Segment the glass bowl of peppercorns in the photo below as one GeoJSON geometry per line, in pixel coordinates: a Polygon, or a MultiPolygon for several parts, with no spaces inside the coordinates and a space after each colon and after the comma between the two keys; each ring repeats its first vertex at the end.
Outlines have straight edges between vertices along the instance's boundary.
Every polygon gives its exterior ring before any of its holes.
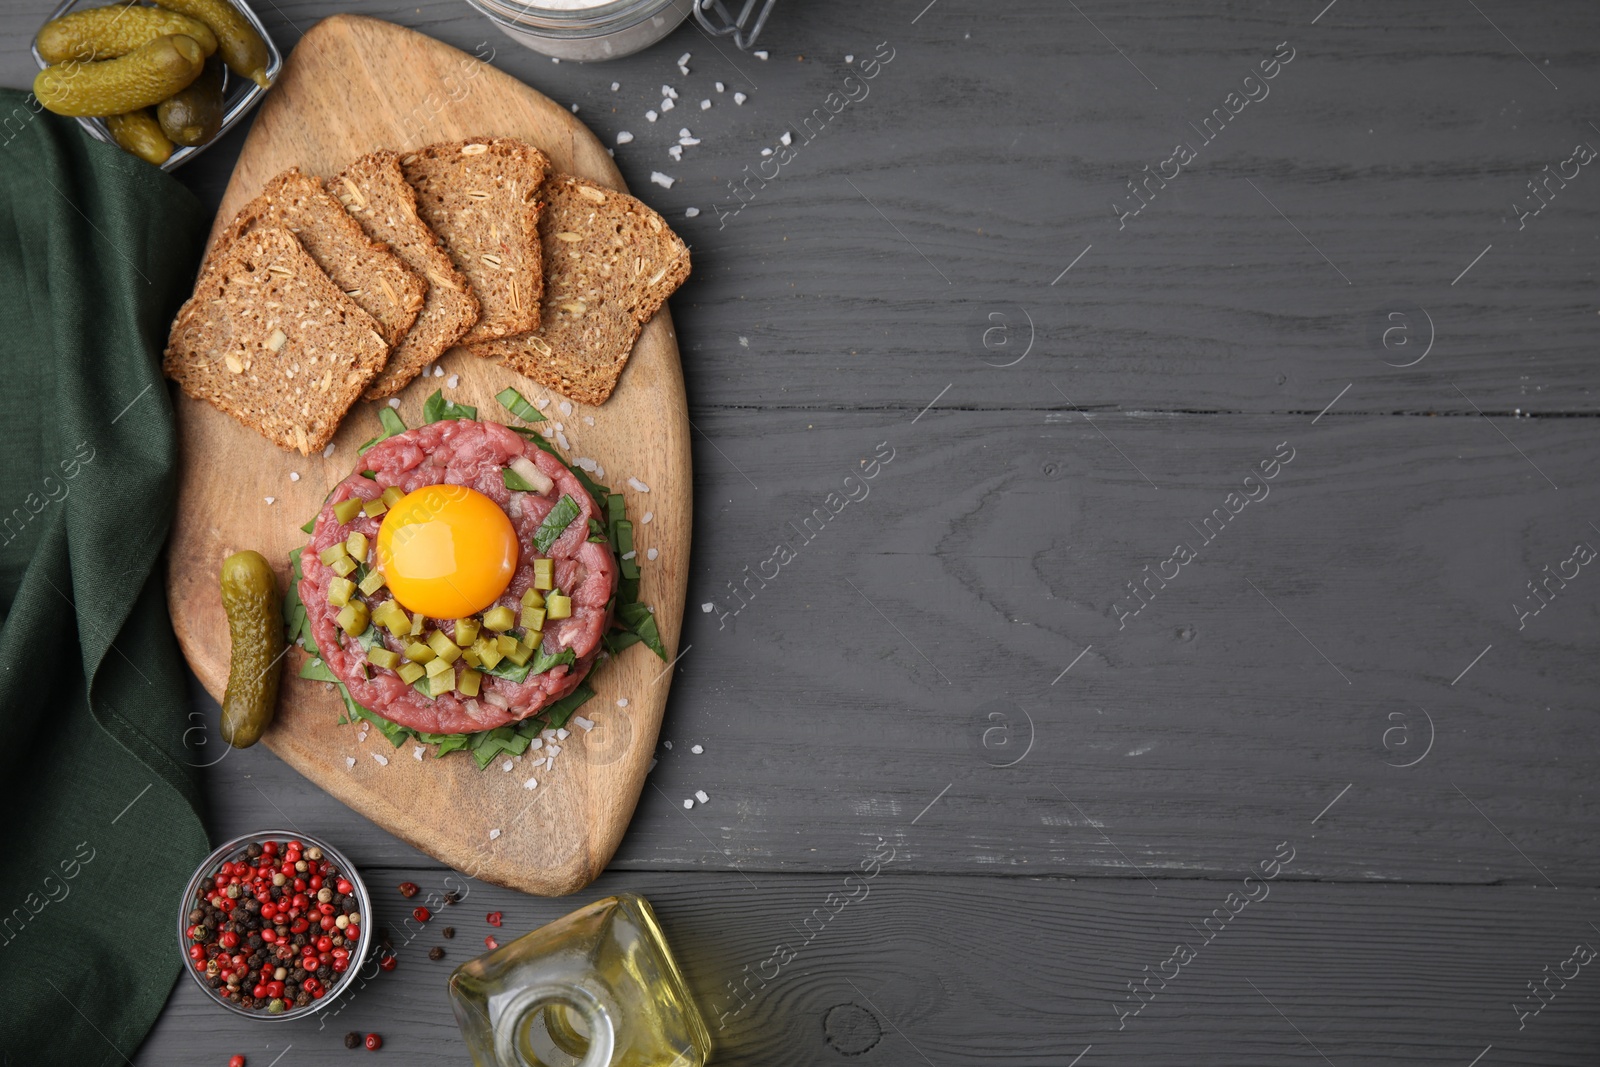
{"type": "Polygon", "coordinates": [[[305,834],[283,830],[264,830],[238,837],[218,847],[198,868],[187,886],[177,925],[187,972],[213,1000],[234,1013],[255,1018],[277,1020],[303,1017],[323,1010],[350,985],[372,945],[371,902],[367,888],[348,859],[329,844],[305,834]]]}

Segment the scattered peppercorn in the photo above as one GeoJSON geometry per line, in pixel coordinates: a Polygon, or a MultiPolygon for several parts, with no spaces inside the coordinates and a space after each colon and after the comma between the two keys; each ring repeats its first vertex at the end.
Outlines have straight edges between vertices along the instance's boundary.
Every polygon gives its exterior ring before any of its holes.
{"type": "Polygon", "coordinates": [[[439,946],[435,946],[429,949],[428,955],[429,959],[436,961],[444,958],[445,952],[443,948],[439,946]]]}
{"type": "Polygon", "coordinates": [[[501,927],[503,919],[502,913],[497,911],[488,913],[487,918],[487,922],[494,927],[501,927]]]}
{"type": "Polygon", "coordinates": [[[395,969],[397,962],[397,957],[393,955],[385,955],[380,958],[379,963],[380,969],[387,972],[395,969]]]}
{"type": "Polygon", "coordinates": [[[427,922],[431,917],[430,911],[425,907],[420,906],[412,910],[412,915],[415,920],[421,923],[427,922]]]}
{"type": "Polygon", "coordinates": [[[498,948],[498,943],[493,936],[488,936],[484,939],[487,947],[491,950],[498,948]]]}
{"type": "Polygon", "coordinates": [[[400,884],[398,888],[400,893],[404,898],[409,899],[415,897],[420,890],[420,887],[414,883],[407,881],[400,884]]]}
{"type": "Polygon", "coordinates": [[[441,932],[443,937],[447,939],[452,939],[455,935],[455,931],[454,927],[446,926],[448,927],[443,928],[441,932]]]}
{"type": "Polygon", "coordinates": [[[233,1055],[228,1062],[228,1067],[245,1067],[246,1061],[245,1057],[241,1055],[233,1055]]]}
{"type": "Polygon", "coordinates": [[[444,895],[444,900],[447,905],[453,905],[459,902],[460,898],[459,894],[453,890],[447,890],[444,895]]]}
{"type": "Polygon", "coordinates": [[[373,1051],[380,1049],[383,1042],[381,1036],[375,1033],[370,1033],[366,1035],[364,1043],[366,1048],[373,1051]]]}
{"type": "Polygon", "coordinates": [[[344,1038],[344,1044],[347,1049],[355,1049],[361,1046],[362,1040],[362,1036],[359,1032],[351,1031],[346,1034],[344,1038]]]}

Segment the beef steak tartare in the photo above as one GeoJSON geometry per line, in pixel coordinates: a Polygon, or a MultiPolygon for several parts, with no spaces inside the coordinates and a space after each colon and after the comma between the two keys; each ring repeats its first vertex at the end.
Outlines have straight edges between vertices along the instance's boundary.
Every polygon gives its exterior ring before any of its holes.
{"type": "MultiPolygon", "coordinates": [[[[322,507],[302,559],[299,591],[320,656],[358,704],[391,721],[423,733],[474,733],[521,721],[575,690],[598,658],[618,581],[616,562],[607,544],[589,540],[590,521],[601,514],[596,502],[561,461],[499,423],[449,419],[406,431],[372,446],[322,507]],[[428,486],[460,487],[492,500],[510,520],[516,551],[497,563],[510,575],[505,590],[481,611],[465,618],[431,618],[406,608],[387,585],[378,545],[388,510],[428,486]]],[[[450,499],[452,490],[426,495],[450,499]]]]}

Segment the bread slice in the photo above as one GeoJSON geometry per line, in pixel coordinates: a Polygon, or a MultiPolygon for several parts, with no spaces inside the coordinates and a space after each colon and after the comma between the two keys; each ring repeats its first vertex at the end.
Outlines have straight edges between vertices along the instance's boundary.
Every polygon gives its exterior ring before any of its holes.
{"type": "Polygon", "coordinates": [[[400,158],[405,177],[415,190],[421,219],[438,235],[480,303],[480,317],[462,340],[472,342],[507,336],[535,329],[539,324],[542,271],[539,246],[539,191],[550,166],[543,152],[510,138],[475,138],[470,140],[434,143],[400,158]]]}
{"type": "Polygon", "coordinates": [[[368,399],[383,399],[397,394],[428,364],[457,342],[478,319],[479,307],[467,281],[441,247],[437,236],[419,217],[415,193],[404,178],[396,152],[380,151],[361,157],[326,183],[328,190],[360,224],[369,237],[384,244],[412,270],[426,279],[428,285],[420,313],[390,354],[388,364],[366,392],[368,399]]]}
{"type": "Polygon", "coordinates": [[[690,273],[689,250],[658,213],[633,197],[580,178],[557,175],[544,184],[546,205],[539,224],[544,270],[543,320],[537,330],[514,337],[469,346],[474,354],[498,359],[501,363],[573,399],[601,405],[610,397],[642,328],[690,273]]]}
{"type": "Polygon", "coordinates": [[[378,331],[389,345],[395,344],[407,333],[422,307],[426,284],[396,256],[366,235],[361,227],[324,188],[320,180],[291,167],[268,182],[261,194],[245,206],[220,235],[202,268],[202,277],[237,238],[258,227],[279,226],[292,231],[315,262],[341,290],[378,323],[378,331]]]}
{"type": "Polygon", "coordinates": [[[189,396],[211,403],[280,446],[307,454],[325,448],[344,415],[383,367],[390,347],[378,331],[378,323],[332,282],[287,228],[261,225],[241,235],[217,257],[175,319],[165,353],[164,370],[189,396]]]}

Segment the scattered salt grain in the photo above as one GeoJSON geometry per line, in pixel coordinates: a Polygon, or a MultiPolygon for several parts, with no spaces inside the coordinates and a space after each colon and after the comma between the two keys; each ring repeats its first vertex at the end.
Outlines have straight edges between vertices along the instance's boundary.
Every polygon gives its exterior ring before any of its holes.
{"type": "Polygon", "coordinates": [[[572,113],[577,114],[580,110],[578,104],[574,103],[570,107],[572,113]]]}
{"type": "Polygon", "coordinates": [[[678,65],[682,66],[687,64],[691,57],[691,53],[685,52],[677,61],[678,65]]]}
{"type": "Polygon", "coordinates": [[[725,86],[723,82],[719,81],[715,82],[715,91],[719,93],[725,92],[725,86]]]}
{"type": "Polygon", "coordinates": [[[697,790],[694,797],[702,804],[707,803],[709,799],[708,795],[702,790],[697,790]]]}
{"type": "Polygon", "coordinates": [[[534,789],[538,784],[537,779],[533,777],[529,777],[523,784],[523,787],[528,790],[534,789]]]}
{"type": "Polygon", "coordinates": [[[694,801],[687,798],[683,800],[683,806],[686,810],[694,808],[694,801]]]}
{"type": "Polygon", "coordinates": [[[443,377],[445,372],[441,366],[435,366],[433,372],[433,377],[443,377]]]}
{"type": "Polygon", "coordinates": [[[844,58],[845,63],[853,63],[854,59],[853,54],[847,54],[844,58]]]}
{"type": "Polygon", "coordinates": [[[658,115],[656,111],[653,110],[649,110],[644,114],[648,122],[653,123],[657,121],[658,115]]]}
{"type": "Polygon", "coordinates": [[[652,547],[647,550],[646,558],[651,561],[656,560],[659,554],[658,549],[652,547]]]}
{"type": "Polygon", "coordinates": [[[541,757],[538,759],[533,761],[530,765],[531,768],[539,768],[551,764],[551,761],[545,757],[541,757]]]}
{"type": "Polygon", "coordinates": [[[457,388],[459,386],[460,378],[459,374],[451,374],[447,380],[447,387],[453,389],[457,388]]]}
{"type": "Polygon", "coordinates": [[[547,745],[545,750],[548,754],[548,758],[552,760],[561,753],[561,747],[552,743],[547,745]]]}
{"type": "Polygon", "coordinates": [[[701,608],[704,613],[711,613],[714,609],[715,606],[713,602],[702,602],[701,608]]]}
{"type": "Polygon", "coordinates": [[[376,752],[372,752],[371,755],[374,760],[382,766],[387,766],[389,762],[387,758],[380,753],[376,752]]]}
{"type": "Polygon", "coordinates": [[[556,435],[558,443],[563,450],[564,451],[570,450],[570,443],[564,433],[558,430],[556,435]]]}
{"type": "Polygon", "coordinates": [[[764,61],[769,60],[769,52],[766,50],[758,50],[752,53],[757,58],[764,61]]]}
{"type": "Polygon", "coordinates": [[[665,98],[660,105],[660,110],[664,113],[674,109],[675,105],[674,101],[670,98],[665,98]]]}
{"type": "Polygon", "coordinates": [[[555,731],[557,740],[566,740],[570,735],[570,731],[564,728],[559,728],[555,731]]]}
{"type": "Polygon", "coordinates": [[[691,747],[691,752],[698,755],[703,753],[703,746],[697,744],[691,747]]]}
{"type": "Polygon", "coordinates": [[[738,340],[741,347],[748,348],[749,346],[749,341],[748,337],[741,335],[738,340]]]}
{"type": "Polygon", "coordinates": [[[290,474],[290,478],[291,482],[296,482],[300,480],[300,476],[298,472],[293,472],[293,470],[290,474]]]}
{"type": "Polygon", "coordinates": [[[488,835],[490,840],[496,840],[501,834],[501,829],[495,828],[490,830],[488,835]]]}
{"type": "Polygon", "coordinates": [[[679,145],[683,147],[690,147],[700,145],[701,139],[690,136],[682,136],[679,141],[679,145]]]}
{"type": "Polygon", "coordinates": [[[502,767],[503,772],[509,772],[513,769],[513,764],[512,760],[508,759],[503,762],[502,767]]]}
{"type": "Polygon", "coordinates": [[[688,127],[680,128],[678,136],[681,138],[685,138],[693,136],[692,132],[688,127]]]}
{"type": "Polygon", "coordinates": [[[660,761],[656,759],[652,759],[651,765],[647,771],[648,774],[650,770],[652,772],[659,762],[660,761]]]}
{"type": "Polygon", "coordinates": [[[702,99],[700,106],[701,110],[708,110],[711,108],[712,104],[710,99],[702,99]]]}
{"type": "Polygon", "coordinates": [[[626,698],[620,698],[616,701],[617,707],[626,708],[629,704],[629,700],[626,698]]]}
{"type": "Polygon", "coordinates": [[[413,755],[416,760],[423,761],[425,749],[419,745],[413,748],[413,755]]]}
{"type": "Polygon", "coordinates": [[[563,400],[558,407],[563,416],[569,416],[572,414],[573,408],[572,404],[568,401],[563,400]]]}
{"type": "Polygon", "coordinates": [[[551,398],[547,395],[536,402],[536,406],[542,409],[546,408],[550,405],[551,398]]]}
{"type": "Polygon", "coordinates": [[[532,739],[529,746],[529,751],[541,749],[544,744],[544,739],[541,737],[532,739]]]}
{"type": "Polygon", "coordinates": [[[646,511],[641,520],[641,524],[649,524],[653,519],[653,511],[646,511]]]}
{"type": "Polygon", "coordinates": [[[594,417],[590,416],[584,416],[583,420],[585,424],[592,427],[596,424],[594,417]]]}
{"type": "Polygon", "coordinates": [[[670,189],[675,182],[675,179],[659,171],[652,171],[650,179],[652,182],[665,188],[670,189]]]}
{"type": "Polygon", "coordinates": [[[685,212],[685,217],[690,218],[695,218],[700,214],[700,210],[696,207],[688,207],[685,212]]]}
{"type": "Polygon", "coordinates": [[[388,405],[392,408],[398,409],[400,402],[399,398],[392,398],[388,401],[388,405]]]}
{"type": "Polygon", "coordinates": [[[780,136],[780,141],[782,145],[787,146],[792,144],[792,136],[790,132],[786,131],[780,136]]]}
{"type": "Polygon", "coordinates": [[[326,458],[331,457],[334,453],[336,448],[335,444],[330,443],[323,451],[323,457],[326,458]]]}
{"type": "Polygon", "coordinates": [[[666,749],[670,750],[674,747],[670,740],[662,741],[666,749]]]}
{"type": "Polygon", "coordinates": [[[271,505],[275,503],[276,497],[268,496],[264,498],[266,505],[271,505]]]}
{"type": "Polygon", "coordinates": [[[356,762],[355,757],[346,757],[347,769],[353,768],[356,762]]]}
{"type": "Polygon", "coordinates": [[[773,149],[769,147],[765,147],[761,149],[760,154],[764,157],[769,157],[773,155],[773,149]]]}
{"type": "Polygon", "coordinates": [[[668,156],[676,162],[681,162],[683,147],[680,145],[673,145],[668,148],[668,156]]]}
{"type": "Polygon", "coordinates": [[[611,85],[611,91],[615,92],[620,89],[620,82],[612,82],[611,85]]]}
{"type": "Polygon", "coordinates": [[[675,89],[669,85],[663,84],[661,87],[661,91],[664,97],[673,100],[677,99],[679,95],[675,89]]]}
{"type": "Polygon", "coordinates": [[[575,715],[572,720],[573,724],[587,732],[592,730],[596,724],[592,721],[582,716],[575,715]]]}
{"type": "Polygon", "coordinates": [[[683,76],[688,76],[691,70],[685,65],[680,64],[678,68],[683,76]]]}
{"type": "Polygon", "coordinates": [[[741,92],[736,92],[734,95],[735,104],[742,106],[747,99],[747,96],[741,92]]]}
{"type": "Polygon", "coordinates": [[[624,560],[630,560],[636,557],[637,553],[635,549],[623,554],[620,558],[624,560]]]}
{"type": "Polygon", "coordinates": [[[650,492],[650,487],[634,477],[630,477],[628,480],[628,485],[638,492],[645,493],[650,492]]]}
{"type": "Polygon", "coordinates": [[[619,131],[616,136],[616,144],[621,145],[631,143],[634,138],[631,132],[627,131],[619,131]]]}

